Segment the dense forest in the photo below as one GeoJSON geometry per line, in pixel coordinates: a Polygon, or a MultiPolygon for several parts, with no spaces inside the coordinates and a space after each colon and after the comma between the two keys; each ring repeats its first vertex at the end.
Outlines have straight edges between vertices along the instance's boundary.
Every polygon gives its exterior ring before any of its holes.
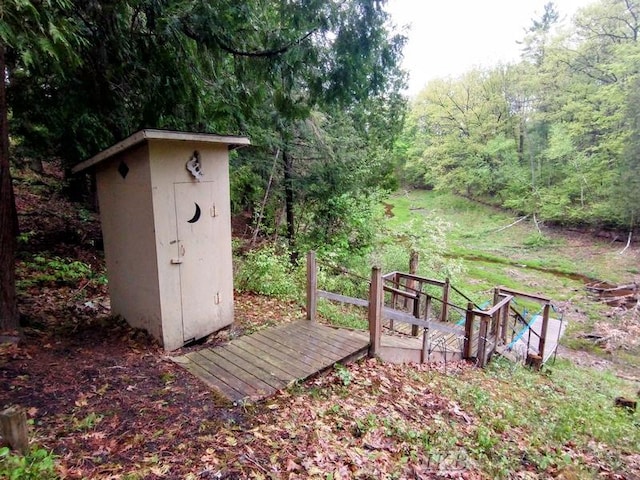
{"type": "MultiPolygon", "coordinates": [[[[399,67],[404,37],[396,33],[380,0],[272,2],[262,0],[202,2],[155,0],[74,1],[68,0],[10,0],[0,5],[0,69],[6,73],[0,92],[2,153],[0,157],[0,263],[2,294],[0,305],[0,330],[17,325],[13,265],[16,248],[17,217],[11,191],[10,160],[17,169],[46,158],[60,158],[68,168],[138,130],[147,127],[248,135],[254,146],[233,158],[233,205],[236,212],[255,212],[262,231],[273,231],[280,223],[294,253],[297,238],[312,238],[318,243],[335,236],[347,211],[370,208],[369,189],[385,183],[393,170],[386,159],[401,128],[405,101],[401,93],[405,76],[399,67]]],[[[83,195],[89,181],[69,177],[69,195],[83,195]]],[[[353,242],[365,244],[368,238],[352,238],[353,242]]]]}
{"type": "Polygon", "coordinates": [[[413,102],[398,149],[405,180],[418,187],[452,189],[457,193],[561,224],[600,226],[634,230],[640,211],[640,96],[640,50],[638,41],[640,4],[627,0],[601,0],[579,10],[568,26],[560,27],[561,13],[550,3],[546,5],[544,14],[527,28],[521,42],[522,54],[520,63],[470,71],[459,78],[434,81],[428,84],[413,102]]]}
{"type": "MultiPolygon", "coordinates": [[[[232,161],[232,208],[247,219],[255,240],[266,235],[283,239],[292,258],[307,248],[333,249],[343,255],[367,251],[373,242],[381,196],[403,184],[423,188],[447,189],[540,219],[564,224],[605,226],[633,231],[640,209],[640,118],[640,52],[638,41],[640,6],[628,0],[600,0],[578,12],[568,27],[559,28],[560,13],[551,2],[523,33],[520,63],[467,72],[462,77],[433,81],[410,103],[403,94],[406,75],[400,67],[404,37],[379,0],[306,0],[294,2],[248,1],[189,2],[181,0],[7,0],[0,7],[0,65],[5,81],[0,83],[1,142],[0,169],[0,269],[1,273],[0,330],[17,325],[13,266],[16,248],[17,218],[11,190],[10,168],[37,168],[40,160],[58,158],[68,168],[143,127],[248,135],[254,146],[235,152],[232,161]]],[[[68,195],[86,198],[91,189],[89,179],[68,177],[68,195]]]]}

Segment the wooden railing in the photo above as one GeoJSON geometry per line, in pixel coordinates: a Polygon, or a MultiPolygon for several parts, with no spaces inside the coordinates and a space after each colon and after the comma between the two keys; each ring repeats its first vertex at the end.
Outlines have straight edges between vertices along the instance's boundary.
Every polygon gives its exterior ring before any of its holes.
{"type": "MultiPolygon", "coordinates": [[[[384,290],[391,294],[390,297],[389,307],[394,309],[403,308],[413,313],[414,317],[419,318],[429,319],[433,318],[432,313],[434,302],[440,303],[439,320],[444,323],[448,321],[449,309],[450,306],[449,299],[451,287],[448,279],[442,281],[419,276],[415,274],[394,271],[390,273],[383,275],[383,281],[389,283],[393,286],[384,285],[384,290]],[[436,296],[428,294],[425,290],[425,286],[434,286],[439,288],[441,292],[441,296],[436,296]],[[403,306],[398,304],[403,302],[403,306]],[[402,302],[399,301],[401,296],[402,302]]],[[[415,325],[412,331],[413,335],[417,335],[417,325],[415,325]]],[[[393,320],[389,326],[393,330],[393,320]]]]}
{"type": "Polygon", "coordinates": [[[475,308],[471,302],[468,304],[465,319],[465,337],[463,351],[463,357],[468,359],[473,357],[473,351],[475,328],[475,322],[479,320],[480,323],[477,332],[477,346],[476,355],[477,363],[481,366],[485,366],[495,351],[498,344],[498,339],[502,337],[503,333],[502,329],[507,327],[505,319],[509,317],[510,304],[513,299],[513,295],[505,295],[496,291],[494,295],[494,305],[488,310],[482,310],[475,308]]]}
{"type": "MultiPolygon", "coordinates": [[[[452,286],[448,280],[442,281],[400,272],[392,272],[383,276],[379,267],[372,267],[369,283],[369,294],[367,299],[354,298],[318,289],[316,257],[314,251],[307,254],[307,320],[315,321],[317,313],[317,302],[319,297],[348,304],[364,307],[368,309],[367,315],[370,337],[370,356],[376,356],[380,352],[383,318],[387,318],[393,330],[393,321],[398,321],[412,325],[412,335],[417,335],[422,327],[424,336],[423,350],[427,348],[427,336],[429,328],[456,335],[463,336],[464,341],[461,354],[462,358],[473,360],[481,367],[485,366],[495,352],[497,347],[511,341],[519,328],[524,328],[526,324],[519,313],[510,314],[514,309],[513,301],[517,297],[542,304],[543,319],[539,342],[539,351],[544,352],[551,300],[545,297],[526,293],[504,287],[494,289],[493,305],[487,309],[481,309],[471,300],[465,308],[452,304],[449,300],[451,289],[469,300],[469,299],[452,286]],[[464,334],[454,325],[447,327],[450,313],[454,309],[464,315],[464,334]],[[441,294],[440,298],[425,291],[426,286],[438,287],[441,294]],[[434,303],[438,303],[440,311],[436,317],[432,316],[434,303]],[[384,306],[387,298],[389,306],[384,306]]],[[[426,356],[424,350],[421,359],[425,361],[426,356]]]]}
{"type": "MultiPolygon", "coordinates": [[[[537,352],[543,358],[547,341],[551,307],[551,299],[545,296],[532,294],[501,286],[495,290],[500,292],[511,295],[515,298],[527,300],[531,301],[541,306],[542,323],[539,333],[531,331],[528,336],[529,342],[532,335],[538,338],[537,352]]],[[[514,328],[517,330],[522,327],[527,328],[529,327],[526,321],[519,313],[515,312],[511,317],[514,321],[515,326],[520,328],[514,328]]],[[[511,339],[508,336],[508,330],[506,326],[502,329],[504,334],[502,338],[503,343],[509,343],[511,339]]],[[[531,349],[527,344],[527,352],[531,349]]]]}

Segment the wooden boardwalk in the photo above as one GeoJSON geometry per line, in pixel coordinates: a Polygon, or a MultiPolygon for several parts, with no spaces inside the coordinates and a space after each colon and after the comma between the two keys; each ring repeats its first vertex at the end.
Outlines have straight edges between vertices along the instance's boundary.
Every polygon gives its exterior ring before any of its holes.
{"type": "Polygon", "coordinates": [[[234,340],[227,344],[211,348],[204,348],[172,359],[177,363],[215,389],[232,402],[244,399],[257,400],[267,397],[299,380],[303,380],[340,362],[344,362],[365,356],[368,352],[369,344],[369,332],[336,328],[310,321],[299,321],[265,329],[234,340]]]}

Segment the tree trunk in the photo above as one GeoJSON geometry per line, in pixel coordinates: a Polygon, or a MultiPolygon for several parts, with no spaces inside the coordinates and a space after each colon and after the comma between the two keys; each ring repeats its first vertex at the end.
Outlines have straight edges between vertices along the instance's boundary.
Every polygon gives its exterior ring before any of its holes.
{"type": "Polygon", "coordinates": [[[284,176],[285,204],[287,231],[287,238],[291,254],[291,263],[297,263],[298,255],[296,251],[295,239],[294,206],[293,170],[293,164],[292,159],[287,152],[284,148],[282,152],[284,176]]]}
{"type": "MultiPolygon", "coordinates": [[[[517,152],[518,158],[520,165],[524,164],[524,160],[525,156],[524,154],[525,142],[525,128],[526,128],[524,119],[525,118],[521,118],[519,123],[518,130],[518,141],[517,152]]],[[[524,117],[524,107],[521,115],[524,117]]]]}
{"type": "Polygon", "coordinates": [[[16,300],[15,277],[15,258],[16,254],[18,225],[10,170],[9,153],[8,118],[8,109],[6,95],[6,81],[5,46],[0,44],[0,98],[0,330],[13,330],[19,327],[19,317],[16,300]]]}

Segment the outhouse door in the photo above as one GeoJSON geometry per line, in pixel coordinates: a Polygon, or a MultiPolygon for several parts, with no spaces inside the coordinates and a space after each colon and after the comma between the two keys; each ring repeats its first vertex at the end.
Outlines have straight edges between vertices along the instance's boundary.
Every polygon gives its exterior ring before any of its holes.
{"type": "Polygon", "coordinates": [[[203,337],[213,331],[215,326],[220,325],[221,282],[232,280],[223,278],[216,268],[216,222],[218,215],[216,208],[216,181],[203,181],[202,182],[174,183],[174,189],[177,231],[177,257],[173,260],[179,268],[183,335],[183,341],[186,342],[203,337]]]}

